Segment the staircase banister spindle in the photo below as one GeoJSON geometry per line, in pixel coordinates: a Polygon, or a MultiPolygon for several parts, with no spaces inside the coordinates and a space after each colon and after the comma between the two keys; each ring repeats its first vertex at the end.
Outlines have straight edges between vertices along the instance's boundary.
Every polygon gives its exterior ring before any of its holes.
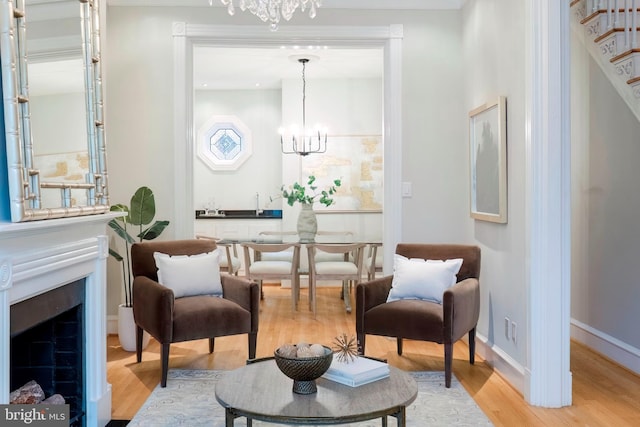
{"type": "Polygon", "coordinates": [[[621,27],[620,26],[620,2],[623,0],[615,0],[615,15],[614,20],[615,18],[615,22],[614,26],[617,28],[621,27]]]}
{"type": "Polygon", "coordinates": [[[606,10],[607,12],[607,27],[609,30],[613,28],[613,17],[612,10],[614,6],[615,2],[615,0],[607,0],[606,10]]]}
{"type": "Polygon", "coordinates": [[[631,0],[625,0],[625,6],[624,10],[625,16],[625,50],[629,49],[631,45],[630,34],[630,25],[631,21],[630,16],[630,11],[631,3],[630,5],[631,0]]]}
{"type": "Polygon", "coordinates": [[[638,0],[632,0],[632,8],[633,6],[632,14],[631,37],[631,45],[632,49],[634,49],[638,47],[637,35],[638,4],[638,0]]]}

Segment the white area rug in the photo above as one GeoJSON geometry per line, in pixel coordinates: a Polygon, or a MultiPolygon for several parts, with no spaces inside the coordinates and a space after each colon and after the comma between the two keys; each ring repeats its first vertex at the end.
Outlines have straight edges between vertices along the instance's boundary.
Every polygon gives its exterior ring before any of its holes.
{"type": "MultiPolygon", "coordinates": [[[[215,384],[226,372],[215,370],[169,370],[167,388],[161,388],[159,384],[127,427],[170,427],[178,426],[197,427],[201,426],[216,427],[225,425],[224,408],[215,400],[215,384]]],[[[411,372],[418,385],[418,397],[407,409],[407,426],[417,427],[432,426],[489,426],[493,425],[453,375],[451,389],[444,388],[444,372],[411,372]]],[[[348,424],[355,427],[378,427],[382,424],[380,418],[370,421],[348,424]]],[[[252,426],[275,426],[276,424],[254,421],[252,426]]],[[[237,426],[247,425],[245,419],[239,418],[234,421],[237,426]]],[[[394,417],[388,417],[388,423],[390,427],[397,425],[394,417]]]]}

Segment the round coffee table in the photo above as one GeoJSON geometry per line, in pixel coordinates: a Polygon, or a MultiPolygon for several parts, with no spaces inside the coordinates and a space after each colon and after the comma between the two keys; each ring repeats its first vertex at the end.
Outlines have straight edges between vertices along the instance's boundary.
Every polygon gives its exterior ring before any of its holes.
{"type": "Polygon", "coordinates": [[[250,364],[229,372],[217,383],[215,391],[216,399],[225,409],[226,427],[232,427],[236,417],[246,417],[248,427],[253,419],[282,424],[316,424],[323,425],[338,424],[382,418],[382,427],[387,425],[387,416],[395,416],[399,427],[406,426],[406,407],[414,401],[417,395],[417,385],[412,376],[401,370],[390,366],[390,377],[357,387],[350,387],[322,378],[316,380],[318,390],[315,394],[303,395],[292,392],[293,381],[280,372],[273,359],[250,364]]]}

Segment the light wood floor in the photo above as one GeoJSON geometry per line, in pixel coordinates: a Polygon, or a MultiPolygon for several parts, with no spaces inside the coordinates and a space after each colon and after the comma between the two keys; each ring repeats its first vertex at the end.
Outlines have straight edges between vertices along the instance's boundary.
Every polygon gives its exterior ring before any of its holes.
{"type": "MultiPolygon", "coordinates": [[[[455,344],[453,373],[496,426],[640,426],[640,377],[620,367],[577,343],[571,343],[571,362],[573,377],[573,406],[560,409],[543,409],[527,405],[522,396],[478,357],[474,366],[468,363],[468,348],[464,342],[455,344]]],[[[337,288],[318,288],[318,314],[315,320],[304,302],[295,316],[291,311],[289,291],[275,286],[265,286],[265,298],[262,305],[258,338],[257,357],[271,356],[275,348],[284,343],[295,343],[300,341],[317,342],[330,345],[334,337],[344,332],[355,335],[354,314],[346,314],[337,288]]],[[[159,346],[153,339],[143,354],[142,364],[135,363],[135,354],[121,350],[116,336],[109,336],[107,353],[108,365],[107,377],[112,386],[112,419],[131,419],[160,381],[159,346]]],[[[216,338],[215,353],[208,354],[207,340],[171,344],[170,368],[195,369],[232,369],[244,365],[247,357],[247,335],[216,338]]],[[[397,356],[395,349],[395,340],[383,337],[367,336],[367,355],[388,359],[389,364],[407,370],[444,370],[442,346],[421,341],[405,341],[403,356],[397,356]]],[[[306,298],[306,291],[302,290],[302,299],[306,298]]]]}

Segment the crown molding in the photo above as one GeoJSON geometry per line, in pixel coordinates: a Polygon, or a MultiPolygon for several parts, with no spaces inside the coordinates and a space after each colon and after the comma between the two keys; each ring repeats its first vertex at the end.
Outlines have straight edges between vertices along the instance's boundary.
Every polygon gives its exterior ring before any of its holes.
{"type": "MultiPolygon", "coordinates": [[[[461,9],[466,0],[324,0],[321,9],[374,9],[397,10],[454,10],[461,9]]],[[[107,6],[114,6],[144,7],[148,6],[181,7],[187,6],[190,7],[202,7],[209,6],[208,0],[107,0],[107,6]]],[[[213,7],[226,7],[218,0],[213,0],[213,7]]]]}

